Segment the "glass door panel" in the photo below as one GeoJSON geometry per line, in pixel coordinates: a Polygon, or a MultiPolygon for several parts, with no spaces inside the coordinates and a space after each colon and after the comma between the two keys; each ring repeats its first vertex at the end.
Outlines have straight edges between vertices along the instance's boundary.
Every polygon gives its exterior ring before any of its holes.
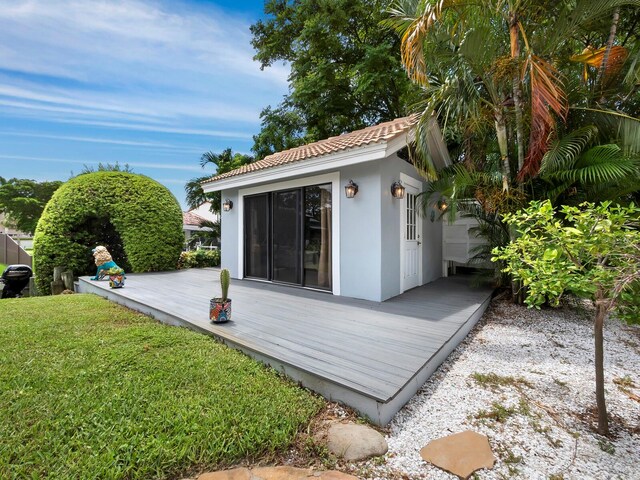
{"type": "Polygon", "coordinates": [[[331,212],[331,184],[312,186],[304,188],[304,214],[305,218],[304,231],[304,253],[303,264],[304,286],[325,289],[331,289],[331,280],[332,274],[331,267],[332,235],[331,212]]]}
{"type": "Polygon", "coordinates": [[[272,197],[272,277],[274,281],[297,284],[301,284],[301,197],[301,189],[273,192],[272,197]]]}
{"type": "Polygon", "coordinates": [[[250,277],[268,279],[269,246],[268,211],[268,193],[263,195],[249,196],[244,198],[244,211],[245,223],[244,227],[245,237],[245,276],[250,277]]]}

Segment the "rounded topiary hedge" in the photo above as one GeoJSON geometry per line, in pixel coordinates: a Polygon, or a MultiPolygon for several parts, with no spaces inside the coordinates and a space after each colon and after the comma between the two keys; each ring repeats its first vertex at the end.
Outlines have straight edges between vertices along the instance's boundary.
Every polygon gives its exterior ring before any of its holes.
{"type": "Polygon", "coordinates": [[[37,285],[42,293],[49,293],[54,267],[63,266],[73,271],[76,276],[94,274],[96,269],[91,252],[96,245],[104,245],[109,249],[115,262],[128,271],[141,272],[175,270],[184,243],[182,212],[178,202],[167,188],[146,176],[124,172],[102,171],[80,175],[68,181],[57,190],[46,206],[36,228],[34,243],[34,266],[37,285]]]}

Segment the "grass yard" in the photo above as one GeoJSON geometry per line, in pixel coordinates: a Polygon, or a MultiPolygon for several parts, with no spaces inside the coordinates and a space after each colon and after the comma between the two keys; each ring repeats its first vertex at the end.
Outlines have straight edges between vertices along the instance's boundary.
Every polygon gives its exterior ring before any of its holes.
{"type": "Polygon", "coordinates": [[[205,336],[185,329],[161,325],[147,317],[91,295],[63,295],[59,296],[0,300],[0,464],[0,478],[109,478],[146,479],[182,476],[201,469],[210,469],[280,451],[290,444],[298,431],[324,405],[322,401],[245,356],[222,345],[205,336]]]}
{"type": "Polygon", "coordinates": [[[1,263],[0,264],[0,276],[3,273],[6,267],[6,265],[1,263]]]}

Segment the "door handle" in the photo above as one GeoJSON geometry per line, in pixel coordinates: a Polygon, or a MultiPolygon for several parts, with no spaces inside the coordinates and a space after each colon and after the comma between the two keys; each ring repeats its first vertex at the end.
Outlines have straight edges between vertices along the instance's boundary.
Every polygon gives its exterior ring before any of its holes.
{"type": "Polygon", "coordinates": [[[417,241],[417,244],[418,246],[422,244],[421,243],[420,241],[417,241]]]}

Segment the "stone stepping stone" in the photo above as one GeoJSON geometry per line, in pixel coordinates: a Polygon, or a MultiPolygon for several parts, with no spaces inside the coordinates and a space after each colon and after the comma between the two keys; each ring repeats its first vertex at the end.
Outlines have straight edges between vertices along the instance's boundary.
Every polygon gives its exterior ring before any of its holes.
{"type": "Polygon", "coordinates": [[[286,466],[278,466],[276,467],[258,467],[251,469],[243,467],[213,472],[204,473],[197,477],[197,480],[359,480],[354,476],[334,470],[330,471],[315,471],[311,469],[305,469],[286,466]]]}
{"type": "Polygon", "coordinates": [[[384,455],[388,451],[388,446],[384,436],[377,431],[370,427],[363,425],[351,423],[334,423],[329,428],[327,434],[327,447],[331,453],[343,458],[348,461],[357,461],[364,460],[371,457],[384,455]]]}
{"type": "Polygon", "coordinates": [[[482,468],[491,469],[496,461],[486,436],[472,431],[465,431],[459,433],[440,438],[432,441],[420,450],[421,457],[426,461],[465,480],[475,471],[482,468]]]}

